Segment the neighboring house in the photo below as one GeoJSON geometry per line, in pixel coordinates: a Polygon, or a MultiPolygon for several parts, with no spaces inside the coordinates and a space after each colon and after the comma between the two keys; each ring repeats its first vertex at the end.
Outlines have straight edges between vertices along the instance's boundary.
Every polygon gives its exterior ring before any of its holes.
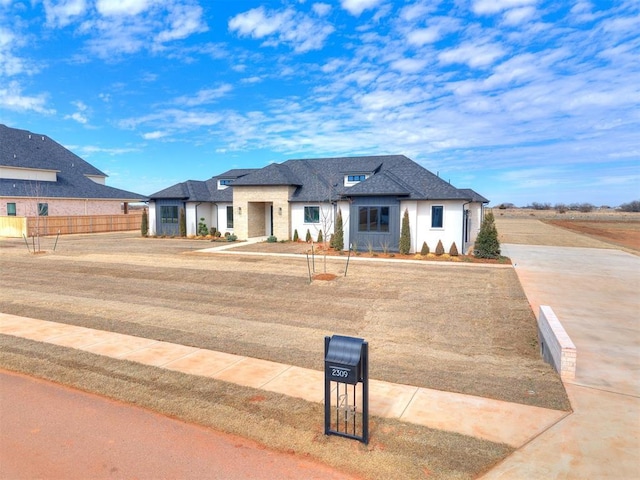
{"type": "Polygon", "coordinates": [[[456,188],[403,155],[375,156],[288,160],[281,164],[272,164],[260,169],[246,170],[232,170],[204,182],[188,181],[169,188],[150,196],[151,234],[177,234],[177,213],[181,207],[186,209],[187,234],[194,235],[201,217],[205,224],[224,232],[232,232],[240,239],[273,235],[280,240],[291,239],[296,231],[302,240],[309,231],[314,241],[321,229],[324,236],[333,234],[338,209],[342,211],[345,250],[351,245],[359,250],[398,251],[401,224],[404,211],[408,211],[411,234],[411,252],[419,251],[424,241],[433,251],[440,240],[447,252],[455,241],[459,251],[466,251],[475,239],[484,215],[484,205],[489,201],[472,190],[456,188]]]}
{"type": "Polygon", "coordinates": [[[104,185],[107,175],[85,161],[47,136],[13,128],[0,124],[0,216],[18,216],[25,217],[48,216],[113,215],[128,212],[128,203],[146,201],[145,196],[104,185]]]}

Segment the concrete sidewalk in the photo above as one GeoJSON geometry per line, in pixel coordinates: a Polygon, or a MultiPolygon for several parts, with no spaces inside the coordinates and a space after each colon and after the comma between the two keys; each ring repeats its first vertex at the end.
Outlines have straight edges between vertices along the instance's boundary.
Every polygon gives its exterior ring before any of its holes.
{"type": "Polygon", "coordinates": [[[550,305],[577,347],[576,380],[565,384],[574,412],[509,457],[483,477],[483,479],[640,479],[640,295],[640,257],[617,250],[518,245],[503,245],[503,253],[511,258],[524,290],[536,314],[540,305],[550,305]]]}
{"type": "MultiPolygon", "coordinates": [[[[0,333],[58,345],[190,374],[204,376],[245,386],[267,390],[320,403],[324,401],[324,372],[257,359],[104,331],[0,313],[0,333]]],[[[466,395],[427,389],[375,380],[370,380],[370,414],[404,421],[506,444],[516,448],[525,444],[566,416],[566,412],[466,395]]]]}

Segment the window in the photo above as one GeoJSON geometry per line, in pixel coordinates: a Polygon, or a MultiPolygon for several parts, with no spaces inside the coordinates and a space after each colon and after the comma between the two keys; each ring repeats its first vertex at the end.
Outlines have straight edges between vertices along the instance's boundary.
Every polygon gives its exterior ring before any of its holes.
{"type": "Polygon", "coordinates": [[[358,175],[348,175],[347,181],[350,182],[358,182],[363,181],[366,179],[366,175],[362,174],[358,175]]]}
{"type": "Polygon", "coordinates": [[[226,186],[231,184],[232,182],[232,180],[228,179],[222,179],[218,181],[221,186],[226,186]]]}
{"type": "Polygon", "coordinates": [[[161,223],[166,224],[178,224],[178,206],[161,206],[161,223]]]}
{"type": "Polygon", "coordinates": [[[48,216],[48,203],[38,203],[38,216],[48,216]]]}
{"type": "Polygon", "coordinates": [[[227,228],[232,229],[233,229],[234,224],[233,211],[233,206],[228,206],[226,207],[227,217],[227,228]]]}
{"type": "Polygon", "coordinates": [[[7,215],[10,216],[16,216],[16,203],[7,203],[7,215]]]}
{"type": "Polygon", "coordinates": [[[319,212],[319,206],[304,206],[304,223],[319,223],[320,219],[319,212]]]}
{"type": "Polygon", "coordinates": [[[431,212],[432,220],[432,228],[443,228],[443,206],[432,206],[431,212]]]}
{"type": "Polygon", "coordinates": [[[389,207],[359,207],[359,223],[358,230],[361,232],[377,232],[384,233],[389,232],[389,207]]]}

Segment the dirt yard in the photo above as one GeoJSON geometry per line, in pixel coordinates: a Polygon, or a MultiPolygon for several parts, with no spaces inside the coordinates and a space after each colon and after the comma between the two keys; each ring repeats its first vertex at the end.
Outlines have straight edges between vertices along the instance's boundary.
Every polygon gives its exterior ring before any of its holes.
{"type": "MultiPolygon", "coordinates": [[[[133,233],[62,236],[53,252],[54,238],[42,239],[42,255],[29,254],[22,239],[0,239],[0,311],[7,313],[141,336],[323,370],[323,337],[335,333],[363,337],[370,343],[371,378],[487,397],[555,409],[569,409],[567,397],[557,374],[540,359],[534,317],[513,269],[506,266],[459,264],[353,261],[344,277],[346,258],[328,258],[326,272],[336,274],[335,280],[309,282],[306,258],[208,254],[196,252],[212,243],[182,239],[144,239],[133,233]]],[[[511,452],[508,447],[383,419],[374,419],[370,446],[366,447],[321,435],[321,406],[262,392],[258,404],[255,390],[188,376],[2,335],[0,365],[143,405],[191,421],[250,437],[272,447],[308,455],[367,478],[422,478],[427,470],[433,478],[472,478],[511,452]],[[352,461],[335,460],[343,448],[358,453],[352,461]]],[[[263,248],[289,248],[289,244],[264,244],[263,248]]],[[[317,256],[316,270],[323,270],[317,256]]]]}

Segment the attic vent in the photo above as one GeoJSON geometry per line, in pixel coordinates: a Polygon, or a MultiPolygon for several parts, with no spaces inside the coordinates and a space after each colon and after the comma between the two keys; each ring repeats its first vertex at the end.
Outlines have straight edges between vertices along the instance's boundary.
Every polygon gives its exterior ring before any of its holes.
{"type": "Polygon", "coordinates": [[[42,135],[42,141],[46,140],[45,139],[44,135],[43,137],[42,135]]]}
{"type": "Polygon", "coordinates": [[[13,156],[14,160],[16,158],[16,154],[14,154],[13,156]]]}
{"type": "Polygon", "coordinates": [[[33,138],[32,137],[31,133],[30,135],[29,133],[29,139],[33,138]]]}

